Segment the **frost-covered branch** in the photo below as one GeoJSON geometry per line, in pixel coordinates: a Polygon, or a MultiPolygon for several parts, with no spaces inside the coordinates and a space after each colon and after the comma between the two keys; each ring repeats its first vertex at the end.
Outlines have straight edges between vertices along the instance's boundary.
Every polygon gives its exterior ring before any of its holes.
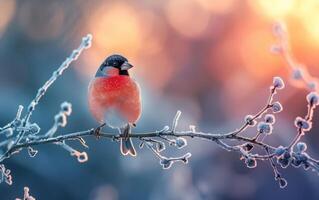
{"type": "MultiPolygon", "coordinates": [[[[23,107],[21,104],[18,108],[17,114],[13,120],[0,128],[0,135],[4,135],[6,139],[0,142],[1,153],[0,154],[0,163],[4,160],[10,157],[15,153],[18,153],[21,149],[16,147],[22,144],[39,138],[40,126],[36,123],[31,123],[30,120],[33,112],[43,96],[44,96],[49,88],[63,73],[70,65],[73,61],[77,60],[82,51],[90,47],[92,39],[92,35],[88,34],[88,35],[82,38],[82,41],[78,48],[76,48],[66,60],[53,72],[51,76],[38,91],[34,99],[30,103],[26,112],[23,116],[23,107]]],[[[61,111],[55,117],[55,122],[52,128],[44,135],[48,138],[53,136],[59,126],[64,127],[66,124],[66,120],[67,116],[71,114],[71,104],[66,102],[61,105],[61,111]]],[[[5,167],[2,163],[0,166],[0,175],[1,177],[0,182],[6,181],[5,182],[11,185],[12,183],[12,177],[9,170],[5,168],[5,167]]],[[[27,147],[30,156],[34,156],[37,154],[37,150],[35,150],[30,146],[27,147]]],[[[78,155],[77,151],[72,151],[72,154],[78,155]]]]}
{"type": "Polygon", "coordinates": [[[28,187],[24,187],[24,194],[22,199],[18,198],[14,199],[17,200],[36,200],[34,197],[29,194],[30,190],[28,187]]]}
{"type": "MultiPolygon", "coordinates": [[[[140,133],[133,133],[128,136],[134,139],[140,143],[140,149],[145,147],[159,159],[159,162],[163,169],[168,169],[176,162],[180,161],[187,164],[192,153],[187,153],[181,156],[173,157],[167,155],[165,150],[168,145],[179,150],[187,145],[187,139],[202,139],[214,143],[223,149],[230,152],[235,152],[248,168],[255,168],[258,161],[268,161],[273,169],[275,178],[283,189],[288,183],[282,176],[279,169],[291,166],[298,167],[302,166],[306,169],[310,168],[319,174],[319,161],[313,158],[306,153],[307,145],[300,141],[303,136],[311,130],[314,111],[319,103],[319,97],[317,93],[311,92],[306,99],[307,101],[308,111],[305,117],[296,117],[295,123],[296,129],[296,136],[290,143],[276,147],[265,142],[264,139],[272,135],[274,129],[275,119],[275,115],[283,110],[283,107],[279,101],[274,101],[275,96],[279,90],[284,89],[285,85],[283,81],[280,77],[274,77],[269,90],[269,96],[264,106],[254,114],[246,115],[238,129],[225,133],[203,132],[198,130],[194,125],[190,125],[188,130],[178,130],[178,125],[181,118],[181,111],[177,111],[175,116],[172,120],[171,127],[165,126],[160,130],[156,130],[140,133]],[[250,137],[245,134],[247,129],[256,129],[256,134],[250,137]]],[[[69,140],[76,140],[85,148],[89,147],[85,141],[86,137],[106,138],[119,143],[119,138],[128,137],[118,133],[107,133],[102,130],[105,124],[96,128],[92,128],[87,130],[63,134],[58,133],[59,128],[66,127],[68,118],[72,112],[72,107],[71,103],[65,102],[61,104],[59,112],[55,115],[53,124],[49,130],[45,131],[41,130],[39,124],[31,122],[31,116],[37,105],[48,89],[65,70],[69,67],[72,62],[76,60],[82,51],[91,45],[92,36],[89,35],[83,38],[82,42],[53,74],[49,79],[38,91],[37,95],[31,102],[24,116],[22,112],[24,107],[20,106],[14,119],[6,125],[0,128],[0,134],[4,135],[6,139],[0,142],[0,149],[4,152],[0,154],[0,163],[26,148],[31,157],[37,156],[36,145],[53,144],[66,150],[72,156],[76,157],[79,162],[87,162],[89,157],[86,152],[77,150],[69,144],[69,140]]],[[[1,181],[11,184],[12,180],[10,171],[1,163],[0,168],[1,181]]]]}
{"type": "Polygon", "coordinates": [[[310,91],[318,91],[319,84],[318,79],[310,74],[307,68],[304,64],[298,62],[293,56],[289,41],[289,34],[288,32],[285,24],[281,22],[279,22],[274,25],[273,29],[273,33],[274,35],[277,39],[277,43],[273,45],[272,44],[271,50],[272,52],[281,56],[286,61],[288,70],[291,72],[292,76],[291,75],[292,81],[293,83],[299,87],[303,87],[310,91]]]}
{"type": "MultiPolygon", "coordinates": [[[[311,129],[313,112],[319,102],[319,96],[315,93],[311,93],[307,96],[308,108],[308,114],[303,118],[297,117],[295,123],[297,130],[296,136],[290,143],[285,146],[275,147],[262,141],[265,137],[270,136],[273,132],[273,126],[275,123],[275,114],[283,110],[282,106],[279,101],[272,102],[277,91],[284,88],[284,84],[281,78],[275,77],[270,88],[270,94],[265,106],[255,115],[248,115],[243,119],[243,124],[239,129],[226,133],[209,133],[197,131],[195,127],[191,125],[189,130],[181,131],[176,130],[181,116],[181,111],[178,111],[172,121],[172,127],[166,126],[160,130],[141,133],[132,133],[129,137],[139,140],[141,149],[146,146],[159,160],[164,169],[170,168],[173,163],[179,161],[187,163],[192,154],[188,153],[179,157],[167,157],[162,154],[167,145],[174,146],[179,149],[184,147],[188,144],[186,138],[198,138],[214,142],[219,146],[224,149],[231,152],[237,152],[248,168],[256,168],[258,160],[262,161],[269,160],[276,176],[275,177],[283,188],[287,183],[279,172],[278,167],[286,168],[290,164],[296,167],[303,165],[305,169],[310,168],[318,172],[319,162],[313,158],[306,154],[306,144],[299,141],[303,135],[311,129]],[[252,137],[244,137],[246,129],[256,127],[256,134],[252,137]],[[264,154],[254,152],[254,147],[266,150],[264,154]],[[227,144],[227,141],[237,140],[238,144],[233,145],[227,144]]],[[[61,105],[61,111],[56,115],[53,127],[45,133],[40,135],[23,138],[22,142],[12,147],[8,154],[11,155],[16,152],[20,151],[24,148],[28,148],[30,156],[33,156],[30,150],[34,152],[35,146],[49,143],[58,145],[62,147],[78,159],[79,162],[85,162],[89,158],[85,151],[81,152],[76,150],[67,144],[67,141],[76,140],[86,148],[85,138],[91,136],[99,138],[108,138],[115,142],[126,136],[116,133],[106,133],[101,130],[104,125],[84,131],[70,133],[53,137],[52,129],[56,135],[57,126],[66,126],[66,115],[71,113],[71,106],[68,102],[61,105]]]]}

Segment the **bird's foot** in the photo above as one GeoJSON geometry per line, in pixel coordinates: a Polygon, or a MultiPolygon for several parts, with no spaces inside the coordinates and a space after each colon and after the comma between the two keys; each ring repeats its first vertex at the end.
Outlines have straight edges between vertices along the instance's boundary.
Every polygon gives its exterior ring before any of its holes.
{"type": "Polygon", "coordinates": [[[94,130],[94,135],[98,138],[100,138],[100,132],[102,128],[107,124],[105,123],[102,124],[96,128],[94,130]]]}

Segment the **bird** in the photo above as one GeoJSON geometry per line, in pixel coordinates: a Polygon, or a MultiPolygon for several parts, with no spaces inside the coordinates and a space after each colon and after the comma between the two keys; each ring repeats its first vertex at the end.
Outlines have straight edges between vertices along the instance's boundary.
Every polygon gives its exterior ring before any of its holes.
{"type": "Polygon", "coordinates": [[[130,137],[129,136],[133,126],[134,128],[141,115],[141,92],[139,84],[130,76],[129,71],[133,66],[124,56],[117,54],[109,55],[98,69],[93,80],[91,80],[88,90],[88,99],[89,109],[95,119],[101,124],[106,123],[110,128],[118,129],[121,136],[120,141],[120,150],[123,155],[127,155],[136,156],[137,154],[130,137]]]}

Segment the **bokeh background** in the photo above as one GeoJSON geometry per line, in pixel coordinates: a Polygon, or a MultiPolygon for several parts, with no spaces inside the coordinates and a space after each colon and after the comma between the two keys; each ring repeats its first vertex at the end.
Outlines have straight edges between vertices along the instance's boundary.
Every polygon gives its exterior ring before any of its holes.
{"type": "MultiPolygon", "coordinates": [[[[114,53],[122,53],[136,66],[131,73],[140,83],[143,95],[143,114],[135,131],[157,130],[170,123],[177,109],[183,110],[179,129],[187,129],[189,124],[195,124],[200,131],[223,132],[230,131],[241,125],[244,116],[255,112],[264,105],[273,76],[281,76],[288,82],[290,75],[286,69],[284,60],[268,51],[275,40],[271,31],[272,24],[278,20],[284,21],[288,26],[293,52],[297,59],[305,63],[312,74],[318,77],[319,25],[319,1],[315,0],[167,0],[157,1],[145,0],[135,1],[71,0],[67,1],[57,0],[44,1],[38,0],[21,1],[15,0],[0,0],[0,123],[4,124],[13,118],[19,104],[28,105],[38,89],[87,33],[92,33],[94,37],[93,44],[50,89],[35,112],[32,119],[41,125],[43,131],[47,130],[53,122],[53,115],[59,111],[60,102],[66,101],[73,102],[73,113],[66,128],[59,132],[63,133],[88,129],[97,125],[88,111],[87,100],[87,87],[97,68],[107,55],[114,53]]],[[[34,158],[29,158],[25,151],[4,162],[12,170],[14,186],[0,185],[0,199],[12,199],[22,195],[24,186],[29,186],[32,195],[38,199],[54,200],[58,199],[97,200],[136,199],[168,200],[234,199],[319,199],[319,178],[313,172],[290,168],[282,171],[290,184],[283,191],[274,180],[272,170],[267,162],[259,163],[257,169],[248,169],[235,153],[226,152],[207,141],[189,140],[189,145],[181,151],[168,150],[169,155],[181,155],[189,150],[193,155],[188,165],[178,163],[169,170],[162,170],[156,158],[146,149],[140,150],[137,158],[120,157],[118,144],[105,139],[97,140],[93,138],[87,140],[90,147],[87,151],[89,155],[89,162],[80,164],[64,150],[54,145],[38,146],[39,154],[34,158]]],[[[306,113],[306,90],[287,85],[286,89],[276,96],[284,104],[284,112],[277,115],[276,132],[266,140],[274,145],[287,144],[295,135],[293,121],[295,117],[306,113]]],[[[310,146],[309,152],[319,159],[318,144],[319,116],[315,115],[314,128],[304,139],[310,146]]],[[[83,150],[75,141],[74,146],[83,150]]]]}

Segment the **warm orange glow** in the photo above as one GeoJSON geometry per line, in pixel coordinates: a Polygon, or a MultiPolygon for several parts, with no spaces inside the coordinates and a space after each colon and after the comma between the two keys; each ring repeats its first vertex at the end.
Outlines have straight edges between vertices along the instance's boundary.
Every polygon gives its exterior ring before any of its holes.
{"type": "Polygon", "coordinates": [[[149,59],[145,58],[142,58],[136,62],[141,63],[136,65],[136,73],[141,77],[149,84],[146,85],[150,86],[155,89],[160,89],[164,87],[167,83],[167,82],[173,78],[174,78],[175,72],[178,68],[180,66],[176,66],[175,61],[174,63],[174,58],[168,56],[164,54],[160,54],[157,56],[149,59]]]}
{"type": "Polygon", "coordinates": [[[318,44],[319,42],[319,28],[318,24],[319,14],[319,1],[317,0],[310,0],[306,1],[303,1],[298,4],[298,6],[296,6],[296,10],[294,13],[301,21],[305,28],[307,30],[311,37],[311,39],[314,39],[318,44]]]}
{"type": "Polygon", "coordinates": [[[141,32],[142,28],[141,24],[137,15],[137,11],[130,6],[126,4],[121,3],[117,3],[112,5],[108,5],[96,11],[90,20],[90,29],[92,30],[95,37],[95,43],[103,52],[105,55],[105,52],[120,52],[128,56],[134,56],[141,46],[142,39],[141,32]]]}
{"type": "Polygon", "coordinates": [[[249,0],[249,2],[252,7],[255,11],[256,13],[260,13],[260,12],[266,16],[272,18],[272,19],[276,19],[284,17],[288,15],[294,8],[294,6],[296,2],[296,0],[249,0]]]}
{"type": "Polygon", "coordinates": [[[163,44],[167,38],[166,39],[167,28],[160,17],[156,15],[152,12],[147,10],[143,11],[139,11],[139,18],[141,22],[142,20],[142,25],[143,27],[141,32],[143,39],[143,47],[139,49],[139,54],[143,54],[143,57],[157,55],[163,51],[163,44]]]}
{"type": "MultiPolygon", "coordinates": [[[[79,25],[81,32],[90,32],[94,37],[92,47],[81,60],[82,65],[75,68],[85,77],[93,77],[97,68],[108,55],[115,53],[124,54],[136,67],[131,70],[132,76],[145,81],[148,86],[158,91],[164,90],[174,83],[176,74],[187,78],[189,72],[186,66],[193,65],[199,66],[197,70],[202,71],[221,83],[226,79],[234,79],[235,84],[246,78],[245,74],[261,84],[268,79],[277,74],[287,74],[284,67],[285,63],[279,58],[269,52],[270,47],[275,41],[271,32],[271,25],[279,19],[287,23],[288,27],[300,27],[300,29],[291,31],[292,48],[299,57],[309,56],[308,60],[312,64],[317,62],[312,59],[313,56],[306,49],[316,50],[315,46],[319,41],[319,29],[316,25],[317,14],[316,9],[318,3],[314,0],[307,0],[303,2],[296,0],[248,0],[242,3],[237,0],[173,0],[146,4],[135,2],[104,2],[91,8],[95,11],[86,16],[87,26],[79,25]],[[199,62],[199,65],[193,64],[199,62]],[[246,16],[242,18],[238,16],[246,16]]],[[[197,80],[195,84],[184,86],[191,90],[196,90],[201,87],[201,80],[197,80]]]]}
{"type": "MultiPolygon", "coordinates": [[[[153,13],[149,11],[137,10],[132,5],[121,3],[115,3],[100,7],[90,18],[88,22],[89,29],[94,36],[94,42],[92,48],[85,59],[86,65],[82,69],[78,70],[85,75],[91,76],[95,73],[96,69],[107,56],[114,53],[118,53],[124,55],[135,65],[139,65],[138,69],[142,72],[144,67],[147,67],[143,61],[140,63],[135,63],[135,62],[141,54],[146,61],[147,57],[155,55],[162,51],[166,33],[166,28],[161,21],[161,19],[153,13]]],[[[135,73],[133,69],[131,73],[135,73]]]]}
{"type": "Polygon", "coordinates": [[[319,28],[318,23],[319,11],[318,13],[319,7],[319,0],[307,0],[303,1],[293,0],[249,0],[249,3],[253,9],[257,13],[261,13],[272,20],[285,19],[285,21],[291,19],[296,26],[300,22],[308,32],[312,38],[317,42],[319,42],[319,28]]]}
{"type": "Polygon", "coordinates": [[[93,76],[97,68],[106,57],[111,54],[116,53],[122,54],[129,58],[133,58],[136,57],[138,52],[141,47],[142,43],[142,30],[141,23],[136,10],[128,4],[120,3],[116,3],[99,7],[89,19],[88,24],[90,32],[94,35],[94,42],[92,47],[88,54],[89,54],[85,59],[86,64],[83,68],[78,70],[85,75],[93,76]]]}
{"type": "Polygon", "coordinates": [[[265,79],[270,77],[275,74],[279,73],[278,70],[283,70],[283,68],[280,64],[280,59],[273,55],[269,51],[270,45],[273,40],[272,36],[267,31],[269,30],[255,30],[256,28],[251,27],[250,31],[244,31],[242,35],[242,39],[240,45],[240,53],[244,63],[244,67],[253,75],[257,77],[265,79]]]}
{"type": "Polygon", "coordinates": [[[173,28],[179,33],[184,36],[192,38],[200,37],[205,31],[207,27],[209,20],[210,15],[208,11],[201,6],[198,1],[194,0],[173,0],[169,1],[168,0],[165,10],[168,21],[173,28]]]}
{"type": "Polygon", "coordinates": [[[234,8],[237,3],[240,3],[233,0],[197,0],[203,8],[208,10],[212,12],[214,14],[225,14],[230,12],[234,8]]]}
{"type": "Polygon", "coordinates": [[[5,30],[8,24],[12,18],[15,12],[16,4],[15,0],[0,0],[0,37],[5,30]]]}

